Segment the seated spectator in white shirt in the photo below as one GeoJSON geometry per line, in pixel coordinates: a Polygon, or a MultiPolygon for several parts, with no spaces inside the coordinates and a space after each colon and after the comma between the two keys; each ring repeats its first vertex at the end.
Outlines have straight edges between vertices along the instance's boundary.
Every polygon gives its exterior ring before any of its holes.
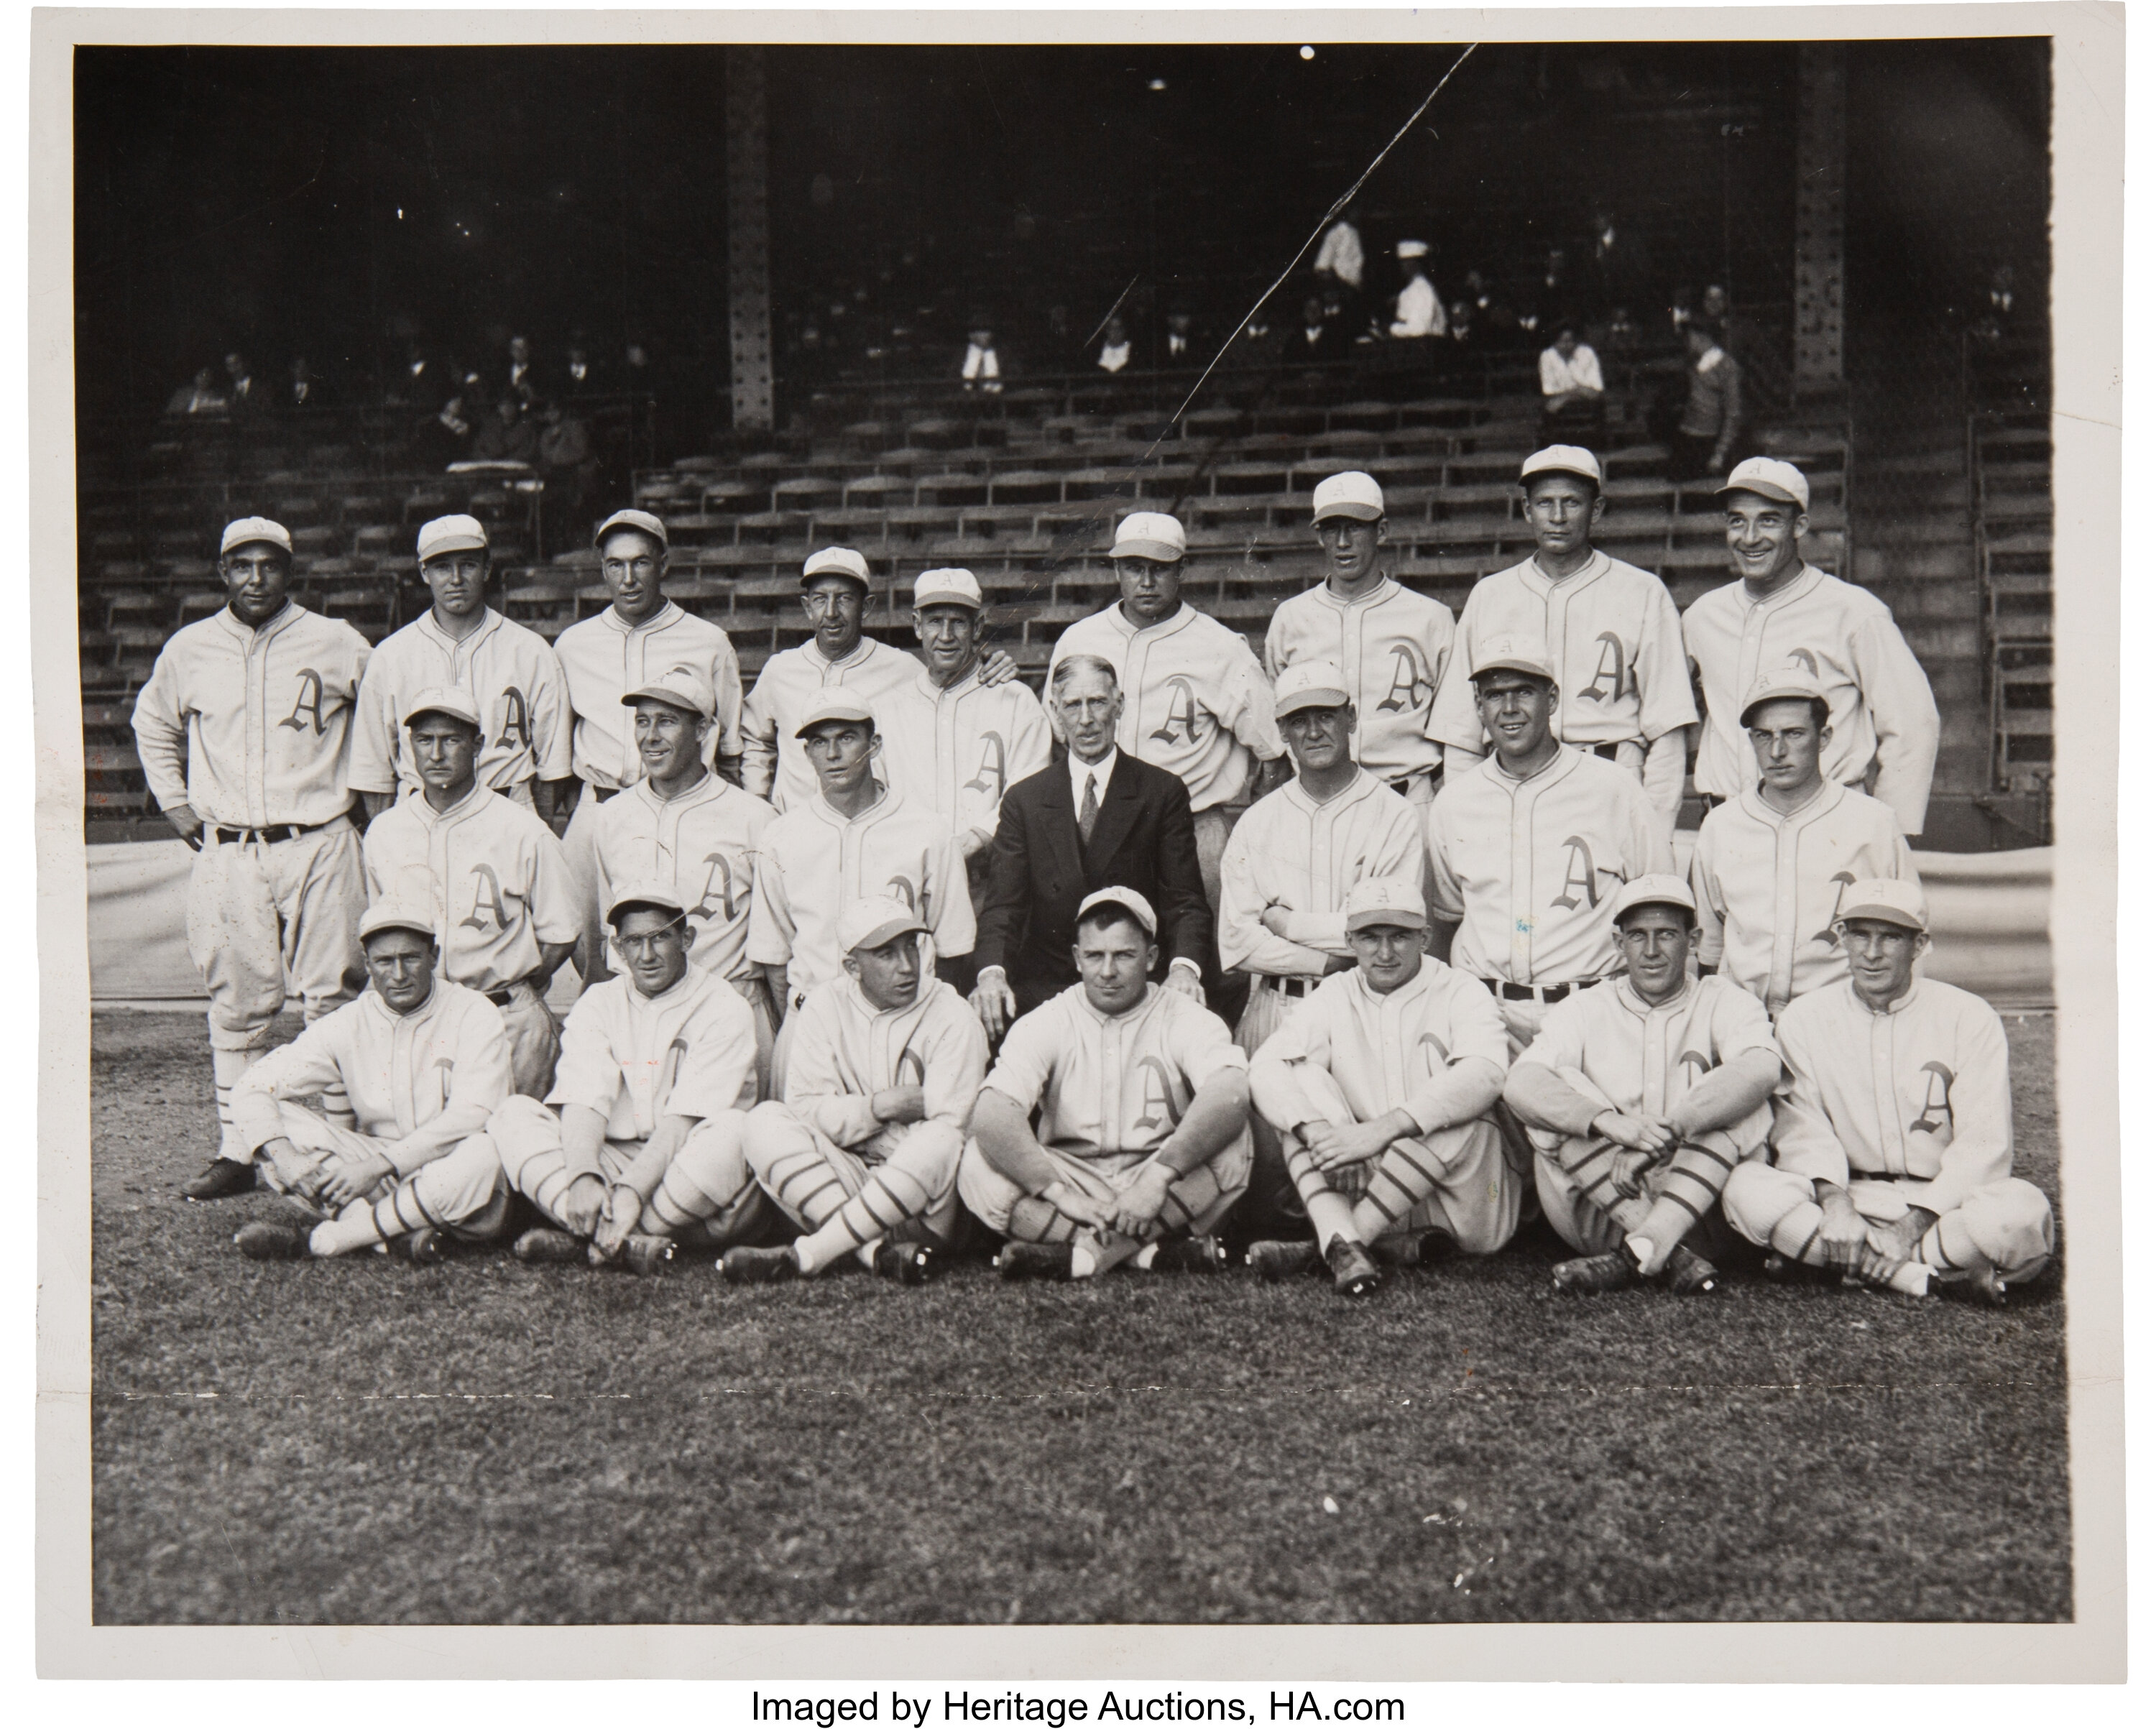
{"type": "Polygon", "coordinates": [[[1405,285],[1396,299],[1394,317],[1387,331],[1395,340],[1444,336],[1445,329],[1444,305],[1427,274],[1428,244],[1418,239],[1403,239],[1395,248],[1405,285]]]}
{"type": "Polygon", "coordinates": [[[1096,363],[1101,370],[1111,373],[1119,372],[1128,365],[1131,357],[1131,343],[1127,327],[1119,316],[1111,316],[1106,326],[1103,346],[1096,363]]]}
{"type": "Polygon", "coordinates": [[[999,364],[992,327],[984,321],[976,321],[968,335],[968,344],[961,373],[963,388],[969,393],[978,391],[988,394],[998,394],[1002,391],[999,364]]]}
{"type": "Polygon", "coordinates": [[[1543,422],[1546,435],[1561,430],[1575,432],[1599,430],[1604,416],[1604,384],[1599,359],[1594,349],[1580,341],[1575,326],[1568,321],[1557,323],[1552,345],[1539,357],[1540,383],[1543,397],[1543,422]]]}

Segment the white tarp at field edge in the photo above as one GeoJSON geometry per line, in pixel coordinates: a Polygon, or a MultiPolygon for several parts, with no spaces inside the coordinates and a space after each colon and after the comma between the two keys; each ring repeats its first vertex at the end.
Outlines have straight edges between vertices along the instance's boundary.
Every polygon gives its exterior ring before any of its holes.
{"type": "MultiPolygon", "coordinates": [[[[2048,922],[2052,872],[2051,849],[1989,854],[1918,853],[1915,857],[1929,899],[1936,944],[1926,969],[1933,976],[1978,992],[2001,1008],[2048,1007],[2054,1000],[2048,922]]],[[[184,895],[193,854],[177,839],[167,842],[90,845],[90,958],[94,1002],[199,1001],[200,981],[186,953],[184,895]]],[[[1679,868],[1687,865],[1693,836],[1686,831],[1676,835],[1679,868]]]]}

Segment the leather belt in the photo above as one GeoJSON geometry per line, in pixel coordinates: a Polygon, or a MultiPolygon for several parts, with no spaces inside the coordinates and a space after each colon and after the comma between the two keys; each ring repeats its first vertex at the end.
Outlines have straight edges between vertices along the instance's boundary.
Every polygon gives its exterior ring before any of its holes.
{"type": "Polygon", "coordinates": [[[1296,998],[1307,997],[1322,981],[1305,976],[1282,976],[1260,975],[1260,983],[1284,996],[1296,998]]]}
{"type": "Polygon", "coordinates": [[[1604,982],[1598,978],[1544,986],[1524,985],[1495,979],[1481,980],[1496,994],[1509,1000],[1538,1000],[1547,1003],[1559,1002],[1576,990],[1583,991],[1604,982]]]}
{"type": "Polygon", "coordinates": [[[1617,759],[1620,746],[1619,741],[1605,741],[1594,744],[1591,747],[1593,754],[1605,760],[1613,761],[1617,759]]]}
{"type": "Polygon", "coordinates": [[[1438,771],[1435,768],[1412,772],[1383,782],[1389,789],[1403,793],[1410,784],[1417,782],[1435,780],[1438,771]]]}
{"type": "Polygon", "coordinates": [[[254,840],[278,844],[331,826],[327,823],[313,825],[282,824],[269,825],[259,829],[214,827],[208,831],[218,844],[241,844],[254,840]]]}

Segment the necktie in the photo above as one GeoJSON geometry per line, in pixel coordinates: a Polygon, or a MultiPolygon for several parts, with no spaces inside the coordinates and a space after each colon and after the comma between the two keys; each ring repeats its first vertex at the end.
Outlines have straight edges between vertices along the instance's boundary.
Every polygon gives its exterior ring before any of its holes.
{"type": "Polygon", "coordinates": [[[1096,777],[1089,772],[1086,777],[1084,797],[1077,818],[1082,843],[1089,844],[1097,819],[1099,809],[1096,777]]]}

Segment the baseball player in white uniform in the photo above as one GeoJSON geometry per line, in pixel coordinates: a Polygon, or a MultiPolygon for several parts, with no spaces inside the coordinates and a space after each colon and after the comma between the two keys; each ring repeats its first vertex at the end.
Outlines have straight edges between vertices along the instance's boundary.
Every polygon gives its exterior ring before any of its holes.
{"type": "Polygon", "coordinates": [[[1557,1004],[1507,1078],[1505,1101],[1536,1143],[1535,1182],[1544,1216],[1580,1257],[1553,1270],[1559,1291],[1612,1290],[1653,1278],[1681,1294],[1705,1294],[1719,1283],[1713,1260],[1727,1240],[1718,1203],[1733,1169],[1763,1155],[1770,1115],[1768,1100],[1781,1074],[1772,1027],[1758,999],[1725,978],[1686,977],[1697,925],[1692,896],[1681,878],[1650,874],[1624,885],[1609,911],[1625,965],[1625,977],[1557,1004]]]}
{"type": "Polygon", "coordinates": [[[1269,680],[1243,636],[1182,602],[1181,591],[1187,541],[1182,523],[1164,513],[1133,512],[1119,522],[1111,554],[1122,594],[1121,602],[1066,628],[1051,652],[1050,678],[1057,662],[1074,654],[1095,654],[1116,669],[1125,700],[1116,746],[1183,778],[1189,794],[1201,870],[1209,902],[1217,915],[1220,893],[1220,859],[1237,814],[1250,799],[1285,779],[1288,764],[1271,713],[1269,680]],[[1254,763],[1263,765],[1262,784],[1253,787],[1254,763]]]}
{"type": "Polygon", "coordinates": [[[927,926],[911,906],[891,896],[853,900],[839,921],[844,973],[815,988],[801,1006],[788,1052],[783,1100],[760,1104],[748,1119],[746,1154],[759,1183],[804,1234],[781,1248],[737,1247],[726,1252],[721,1269],[732,1282],[765,1282],[817,1274],[851,1257],[882,1275],[908,1285],[926,1280],[958,1219],[957,1175],[964,1135],[988,1064],[986,1034],[964,998],[934,976],[926,954],[927,926]]]}
{"type": "Polygon", "coordinates": [[[1432,1232],[1471,1254],[1493,1254],[1513,1236],[1526,1188],[1525,1171],[1511,1162],[1491,1111],[1503,1090],[1508,1053],[1504,1027],[1486,988],[1424,952],[1429,920],[1419,879],[1400,876],[1365,878],[1347,891],[1342,911],[1356,967],[1323,983],[1250,1059],[1253,1106],[1281,1137],[1286,1168],[1315,1238],[1254,1242],[1250,1263],[1268,1279],[1323,1265],[1343,1295],[1371,1295],[1382,1281],[1372,1249],[1403,1265],[1424,1260],[1432,1232]]]}
{"type": "Polygon", "coordinates": [[[762,975],[747,954],[756,861],[762,834],[777,816],[770,805],[709,771],[702,754],[715,721],[715,693],[700,672],[682,666],[624,695],[623,703],[634,711],[634,730],[643,774],[631,788],[602,808],[596,838],[596,872],[603,902],[629,883],[654,880],[670,884],[683,900],[695,936],[690,963],[727,982],[750,1007],[757,1029],[759,1096],[772,1094],[769,1059],[778,1019],[762,975]]]}
{"type": "Polygon", "coordinates": [[[1430,802],[1442,762],[1441,747],[1427,734],[1435,699],[1452,646],[1454,618],[1445,604],[1400,586],[1379,564],[1388,526],[1382,488],[1366,473],[1348,470],[1322,480],[1313,492],[1313,529],[1327,567],[1324,582],[1285,601],[1275,613],[1265,637],[1263,669],[1276,685],[1290,665],[1309,659],[1331,662],[1343,674],[1357,715],[1354,761],[1419,807],[1430,802]]]}
{"type": "Polygon", "coordinates": [[[418,692],[404,717],[409,753],[423,783],[419,796],[403,799],[374,819],[365,837],[363,856],[370,897],[393,898],[434,909],[444,976],[485,996],[500,1011],[511,1046],[514,1090],[538,1098],[552,1085],[559,1029],[543,999],[555,972],[572,952],[582,923],[560,844],[547,824],[524,806],[477,781],[475,765],[484,739],[478,707],[467,690],[448,685],[418,692]]]}
{"type": "Polygon", "coordinates": [[[1440,921],[1459,923],[1450,962],[1493,991],[1516,1053],[1531,1042],[1548,1006],[1611,975],[1620,965],[1606,907],[1624,881],[1674,870],[1669,832],[1635,778],[1610,762],[1557,741],[1552,730],[1558,699],[1551,666],[1539,639],[1494,636],[1477,640],[1471,671],[1479,721],[1495,744],[1491,755],[1457,777],[1449,773],[1426,818],[1433,898],[1440,921]]]}
{"type": "Polygon", "coordinates": [[[1219,1018],[1194,999],[1148,982],[1157,957],[1157,918],[1144,898],[1124,888],[1104,888],[1081,901],[1074,952],[1081,981],[1012,1024],[980,1095],[958,1177],[961,1196],[975,1215],[1008,1241],[998,1260],[1004,1277],[1091,1277],[1128,1260],[1152,1270],[1217,1270],[1224,1259],[1214,1231],[1243,1193],[1250,1171],[1247,1059],[1219,1018]]]}
{"type": "Polygon", "coordinates": [[[459,514],[429,521],[418,532],[418,568],[434,598],[429,611],[386,638],[371,656],[361,688],[353,729],[349,781],[372,818],[421,782],[403,747],[403,716],[418,690],[444,686],[459,686],[474,696],[485,731],[476,772],[481,782],[551,819],[557,793],[566,794],[572,769],[570,712],[566,680],[553,648],[538,634],[497,613],[485,603],[490,560],[485,529],[476,519],[459,514]]]}
{"type": "Polygon", "coordinates": [[[1753,457],[1737,464],[1721,495],[1727,513],[1728,545],[1740,579],[1706,593],[1682,617],[1685,644],[1707,709],[1694,774],[1695,788],[1710,805],[1738,798],[1751,781],[1753,757],[1741,716],[1748,694],[1761,679],[1800,670],[1819,685],[1827,700],[1832,738],[1821,767],[1827,781],[1863,788],[1895,809],[1905,834],[1922,831],[1939,736],[1938,711],[1928,680],[1883,603],[1868,591],[1830,577],[1804,561],[1799,542],[1808,527],[1809,482],[1788,463],[1753,457]]]}
{"type": "Polygon", "coordinates": [[[1795,998],[1777,1026],[1786,1077],[1773,1100],[1772,1162],[1740,1166],[1724,1193],[1724,1212],[1738,1233],[1768,1250],[1768,1275],[1789,1276],[1799,1266],[1918,1296],[1938,1290],[2004,1304],[2009,1285],[2034,1277],[2051,1259],[2053,1213],[2042,1191],[2012,1174],[2012,1115],[2006,1039],[1999,1017],[1978,996],[1916,973],[1929,938],[1924,897],[1912,881],[1861,880],[1845,890],[1836,927],[1849,957],[1850,978],[1795,998]]]}
{"type": "Polygon", "coordinates": [[[607,949],[601,923],[594,857],[599,807],[638,778],[642,768],[623,698],[629,690],[650,684],[675,665],[701,672],[714,690],[716,724],[706,742],[706,762],[732,780],[742,778],[742,702],[738,659],[725,630],[667,600],[663,586],[670,557],[665,524],[642,510],[624,510],[603,521],[595,535],[602,577],[613,598],[607,609],[562,631],[555,645],[566,676],[572,717],[572,771],[583,788],[564,827],[555,813],[586,925],[578,964],[587,980],[603,974],[607,949]]]}
{"type": "Polygon", "coordinates": [[[621,971],[580,995],[566,1021],[557,1081],[546,1102],[512,1096],[495,1114],[486,1132],[510,1183],[552,1222],[520,1235],[514,1253],[528,1262],[623,1264],[637,1273],[655,1272],[680,1240],[720,1247],[762,1229],[768,1217],[742,1152],[747,1109],[755,1102],[755,1039],[750,1009],[726,983],[688,963],[695,934],[681,899],[667,883],[640,883],[618,890],[606,912],[621,971]]]}
{"type": "Polygon", "coordinates": [[[1702,823],[1689,871],[1702,927],[1698,957],[1702,971],[1717,969],[1779,1014],[1793,997],[1837,983],[1847,976],[1847,959],[1833,931],[1840,894],[1854,881],[1884,878],[1917,880],[1913,860],[1893,808],[1858,791],[1825,781],[1819,763],[1832,741],[1826,697],[1816,681],[1799,670],[1766,677],[1753,689],[1742,713],[1757,765],[1756,781],[1735,798],[1711,809],[1702,823]]]}
{"type": "MultiPolygon", "coordinates": [[[[874,714],[852,691],[842,687],[826,692],[808,708],[798,729],[819,779],[818,793],[768,825],[762,839],[752,902],[747,957],[763,969],[783,1023],[814,988],[843,973],[838,925],[842,910],[854,900],[891,894],[917,911],[934,937],[938,954],[967,955],[974,943],[972,903],[947,829],[934,813],[878,782],[873,772],[883,748],[874,714]]],[[[774,1058],[774,1072],[783,1072],[783,1039],[774,1058]]]]}
{"type": "MultiPolygon", "coordinates": [[[[365,979],[355,927],[366,901],[358,835],[346,815],[352,801],[346,781],[352,713],[370,649],[351,624],[319,616],[289,600],[291,538],[281,524],[252,516],[228,524],[221,538],[220,571],[229,598],[226,609],[177,631],[163,647],[133,709],[132,723],[149,790],[180,838],[198,853],[187,895],[187,952],[205,981],[220,1141],[216,1157],[181,1189],[188,1198],[208,1200],[254,1188],[254,1162],[234,1131],[230,1090],[267,1045],[291,980],[311,1024],[350,1000],[365,979]]],[[[350,1111],[333,1100],[335,1117],[348,1126],[350,1111]]]]}
{"type": "Polygon", "coordinates": [[[1445,746],[1447,777],[1457,777],[1489,748],[1471,689],[1471,666],[1480,643],[1499,635],[1543,641],[1558,680],[1558,706],[1553,729],[1558,741],[1616,762],[1642,783],[1666,829],[1673,829],[1684,791],[1686,727],[1697,721],[1679,614],[1661,578],[1597,550],[1591,539],[1604,510],[1600,463],[1593,453],[1575,445],[1552,445],[1526,458],[1520,474],[1527,516],[1537,536],[1536,553],[1518,566],[1486,576],[1470,591],[1434,706],[1430,733],[1445,746]]]}
{"type": "Polygon", "coordinates": [[[480,1241],[500,1234],[507,1224],[507,1193],[491,1146],[480,1132],[510,1090],[510,1055],[499,1013],[479,994],[436,975],[436,946],[429,907],[383,900],[369,908],[359,926],[372,989],[307,1026],[299,1038],[255,1063],[234,1089],[233,1106],[236,1140],[304,1219],[255,1220],[234,1236],[244,1254],[259,1260],[334,1256],[393,1242],[414,1262],[440,1260],[445,1235],[480,1241]],[[357,1126],[341,1126],[299,1101],[331,1093],[349,1099],[357,1126]]]}

